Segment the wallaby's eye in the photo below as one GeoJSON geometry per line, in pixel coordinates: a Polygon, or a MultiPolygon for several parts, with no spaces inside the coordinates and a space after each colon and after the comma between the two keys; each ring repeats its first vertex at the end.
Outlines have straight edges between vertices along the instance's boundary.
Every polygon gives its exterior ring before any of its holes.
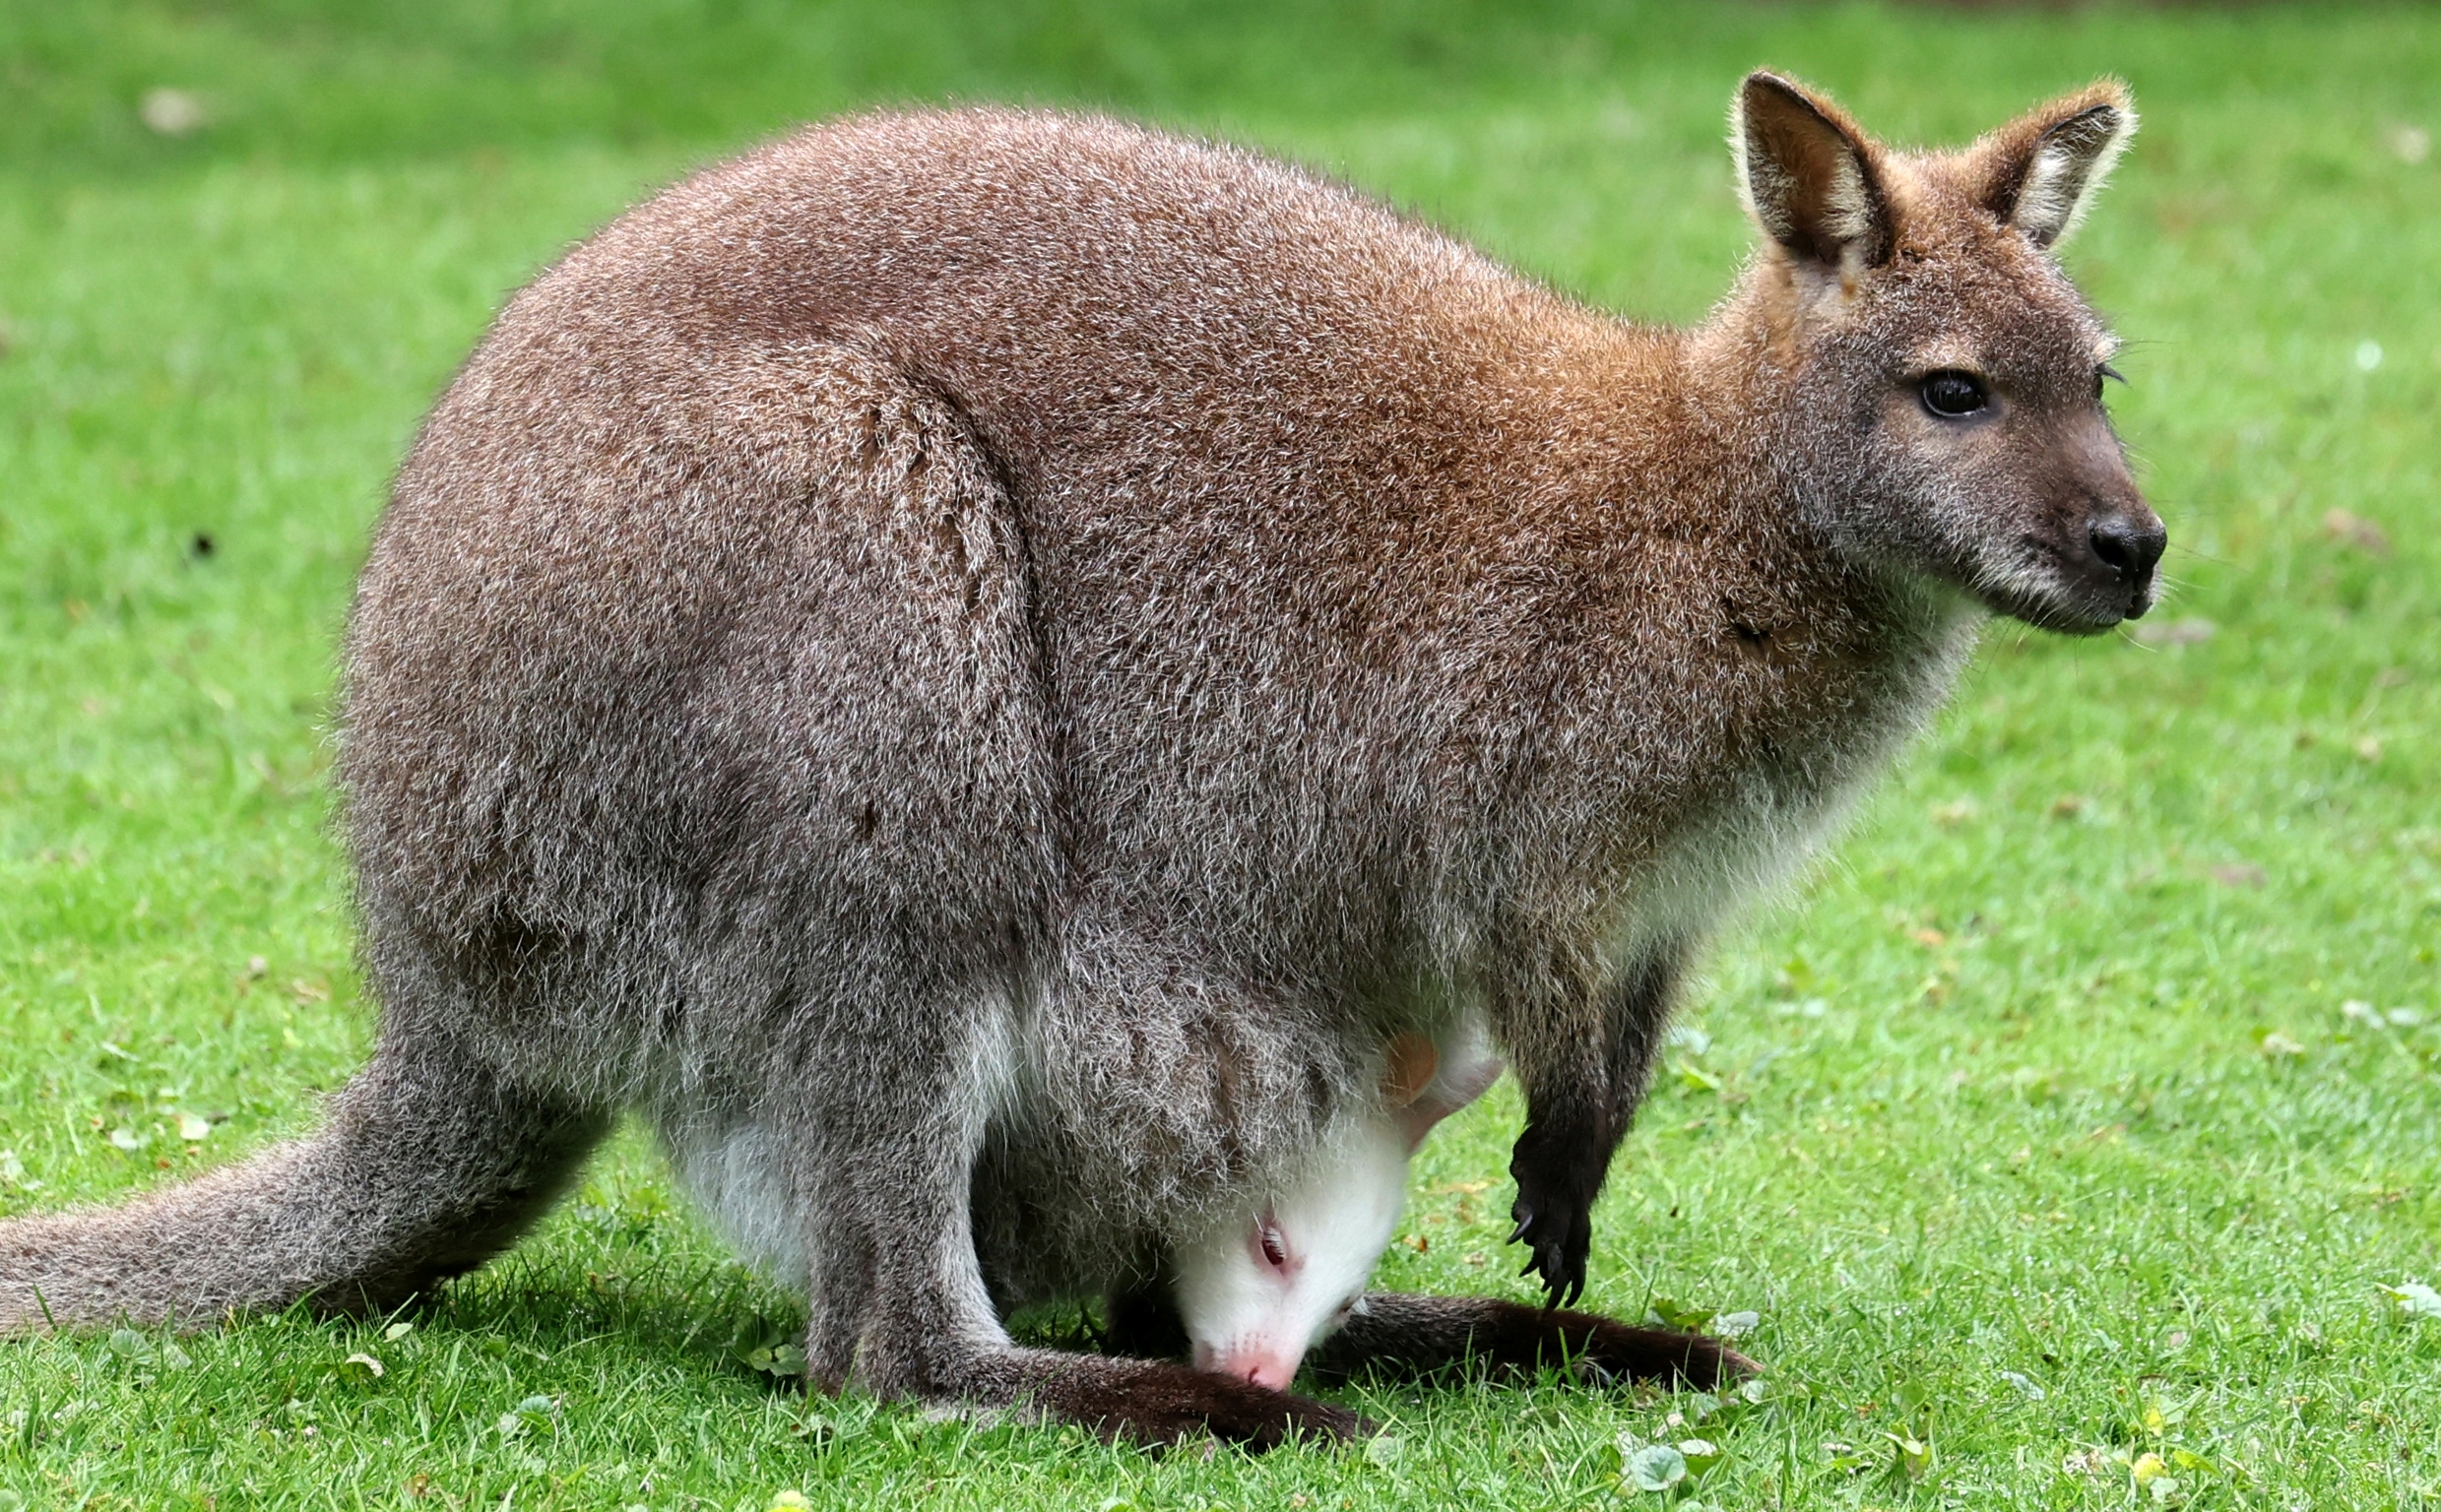
{"type": "Polygon", "coordinates": [[[1289,1260],[1283,1236],[1275,1224],[1264,1222],[1258,1225],[1258,1243],[1264,1260],[1276,1269],[1284,1269],[1289,1260]]]}
{"type": "Polygon", "coordinates": [[[2123,375],[2107,364],[2099,364],[2095,370],[2094,385],[2094,396],[2097,404],[2102,401],[2105,381],[2116,381],[2124,384],[2126,380],[2123,375]]]}
{"type": "Polygon", "coordinates": [[[1931,373],[1919,381],[1919,392],[1923,405],[1930,413],[1943,418],[1959,418],[1981,411],[1989,404],[1989,394],[1984,382],[1973,374],[1958,370],[1942,370],[1931,373]]]}

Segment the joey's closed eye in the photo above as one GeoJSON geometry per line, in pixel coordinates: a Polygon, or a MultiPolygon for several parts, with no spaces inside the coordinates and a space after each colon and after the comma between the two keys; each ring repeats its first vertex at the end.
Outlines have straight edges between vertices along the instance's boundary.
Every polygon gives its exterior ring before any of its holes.
{"type": "Polygon", "coordinates": [[[1943,369],[1928,374],[1918,382],[1918,392],[1925,409],[1935,416],[1947,419],[1965,418],[1986,409],[1990,401],[1989,390],[1984,381],[1974,373],[1954,369],[1943,369]]]}
{"type": "Polygon", "coordinates": [[[2094,380],[2094,396],[2097,403],[2102,400],[2105,381],[2115,381],[2125,384],[2127,380],[2124,376],[2105,362],[2096,366],[2094,380]]]}

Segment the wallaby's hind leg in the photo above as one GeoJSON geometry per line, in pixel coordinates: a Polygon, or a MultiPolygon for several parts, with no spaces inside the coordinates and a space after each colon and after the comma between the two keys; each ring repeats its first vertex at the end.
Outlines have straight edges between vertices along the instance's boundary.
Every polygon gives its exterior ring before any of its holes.
{"type": "Polygon", "coordinates": [[[607,1114],[523,1091],[431,1036],[391,1034],[366,1068],[331,1100],[322,1128],[305,1138],[120,1207],[0,1223],[0,1334],[113,1322],[204,1324],[227,1312],[278,1309],[303,1298],[335,1311],[386,1307],[438,1280],[469,1270],[505,1248],[557,1196],[610,1122],[607,1114]]]}
{"type": "MultiPolygon", "coordinates": [[[[926,1298],[905,1286],[876,1290],[854,1373],[879,1395],[985,1409],[1009,1409],[1037,1418],[1079,1423],[1107,1439],[1144,1444],[1173,1443],[1209,1433],[1220,1440],[1263,1450],[1296,1438],[1333,1442],[1369,1434],[1373,1426],[1348,1409],[1171,1362],[1021,1348],[1010,1342],[983,1300],[980,1271],[926,1298]]],[[[823,1326],[819,1308],[806,1353],[816,1378],[837,1382],[836,1370],[819,1368],[823,1326]]]]}
{"type": "Polygon", "coordinates": [[[1656,1378],[1705,1390],[1756,1372],[1755,1363],[1717,1340],[1702,1335],[1630,1326],[1595,1314],[1534,1307],[1493,1298],[1371,1292],[1362,1311],[1317,1350],[1313,1365],[1319,1375],[1345,1377],[1376,1365],[1418,1374],[1455,1365],[1507,1372],[1568,1366],[1596,1372],[1607,1378],[1656,1378]]]}
{"type": "Polygon", "coordinates": [[[854,1044],[831,1039],[803,1056],[808,1087],[855,1087],[853,1106],[821,1107],[818,1091],[789,1127],[758,1143],[789,1164],[785,1183],[802,1242],[810,1311],[805,1348],[809,1381],[835,1391],[852,1379],[881,1397],[1078,1423],[1110,1439],[1162,1444],[1204,1434],[1261,1449],[1297,1436],[1335,1441],[1368,1431],[1362,1419],[1345,1409],[1172,1363],[1022,1348],[1011,1342],[989,1296],[972,1230],[970,1194],[987,1112],[993,1031],[979,1019],[906,1011],[891,1016],[910,1029],[888,1055],[866,1055],[854,1044]]]}

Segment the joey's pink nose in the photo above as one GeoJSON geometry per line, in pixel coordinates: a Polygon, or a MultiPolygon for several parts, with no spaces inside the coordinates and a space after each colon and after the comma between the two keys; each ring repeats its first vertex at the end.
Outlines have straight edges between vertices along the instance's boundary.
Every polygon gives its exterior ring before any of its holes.
{"type": "Polygon", "coordinates": [[[1274,1390],[1286,1390],[1293,1381],[1296,1370],[1295,1360],[1267,1359],[1254,1362],[1246,1373],[1246,1377],[1253,1384],[1274,1390]]]}
{"type": "Polygon", "coordinates": [[[1301,1357],[1283,1354],[1277,1352],[1256,1350],[1233,1352],[1217,1355],[1205,1367],[1271,1390],[1286,1390],[1293,1382],[1301,1357]]]}

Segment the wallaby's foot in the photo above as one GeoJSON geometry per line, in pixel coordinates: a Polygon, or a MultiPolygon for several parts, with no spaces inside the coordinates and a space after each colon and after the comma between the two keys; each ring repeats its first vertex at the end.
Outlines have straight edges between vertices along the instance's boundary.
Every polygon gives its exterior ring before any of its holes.
{"type": "Polygon", "coordinates": [[[1375,1293],[1366,1297],[1366,1308],[1320,1348],[1314,1362],[1317,1371],[1343,1378],[1375,1365],[1417,1374],[1452,1367],[1510,1372],[1561,1367],[1596,1380],[1656,1379],[1707,1390],[1757,1372],[1756,1363],[1709,1336],[1627,1325],[1592,1313],[1533,1307],[1492,1298],[1375,1293]]]}
{"type": "Polygon", "coordinates": [[[1035,1349],[1007,1349],[969,1356],[954,1363],[935,1361],[922,1383],[867,1380],[867,1386],[885,1396],[1006,1410],[1039,1422],[1077,1424],[1107,1441],[1156,1448],[1210,1437],[1259,1453],[1295,1440],[1328,1445],[1370,1436],[1377,1426],[1347,1408],[1253,1384],[1247,1380],[1165,1361],[1077,1354],[1035,1349]]]}
{"type": "Polygon", "coordinates": [[[1070,1379],[1041,1399],[1060,1416],[1082,1423],[1107,1439],[1152,1446],[1175,1444],[1208,1432],[1216,1439],[1256,1451],[1270,1450],[1293,1439],[1330,1445],[1372,1435],[1377,1427],[1351,1409],[1255,1385],[1238,1378],[1158,1361],[1094,1361],[1098,1364],[1122,1364],[1120,1369],[1070,1379]]]}

